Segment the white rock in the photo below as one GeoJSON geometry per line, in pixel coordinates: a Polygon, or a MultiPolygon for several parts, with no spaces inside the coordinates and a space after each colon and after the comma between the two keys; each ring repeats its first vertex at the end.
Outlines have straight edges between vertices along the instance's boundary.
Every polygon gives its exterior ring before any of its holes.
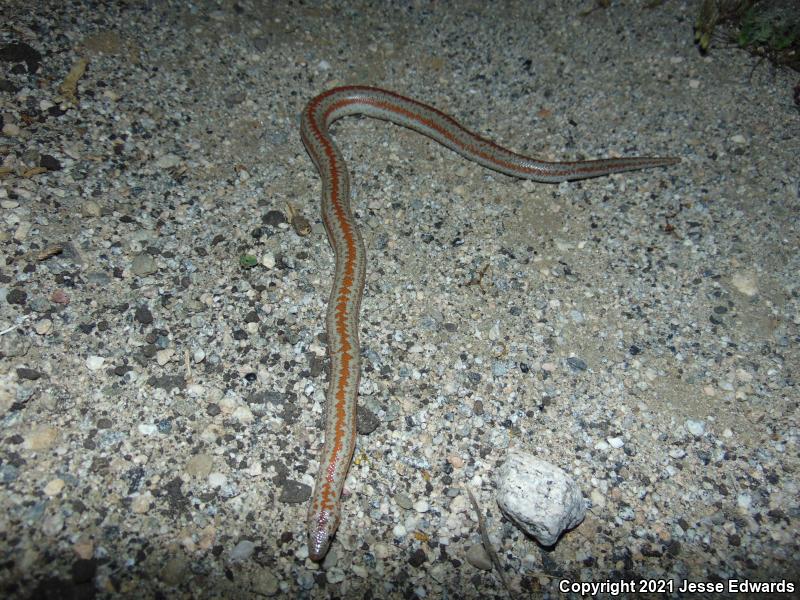
{"type": "Polygon", "coordinates": [[[379,542],[374,545],[373,550],[375,557],[379,560],[384,560],[389,557],[392,553],[391,549],[386,543],[379,542]]]}
{"type": "Polygon", "coordinates": [[[215,487],[220,487],[224,486],[227,482],[227,477],[223,473],[217,472],[211,472],[208,477],[208,482],[210,486],[215,487]]]}
{"type": "Polygon", "coordinates": [[[104,358],[99,356],[91,355],[86,360],[86,365],[88,369],[93,371],[101,369],[104,363],[104,358]]]}
{"type": "Polygon", "coordinates": [[[424,513],[429,511],[430,507],[428,502],[424,500],[419,500],[413,504],[414,510],[420,513],[424,513]]]}
{"type": "Polygon", "coordinates": [[[44,489],[44,493],[48,496],[52,497],[57,495],[64,489],[65,483],[63,479],[58,478],[48,482],[44,489]]]}
{"type": "Polygon", "coordinates": [[[590,494],[590,499],[594,507],[601,508],[605,506],[606,502],[605,496],[597,489],[593,489],[590,494]]]}
{"type": "Polygon", "coordinates": [[[52,331],[53,327],[53,322],[49,319],[46,318],[36,323],[34,328],[37,334],[43,336],[48,334],[52,331]]]}
{"type": "Polygon", "coordinates": [[[622,438],[618,437],[608,437],[607,440],[608,444],[613,448],[617,449],[621,448],[624,444],[624,440],[622,438]]]}
{"type": "Polygon", "coordinates": [[[166,348],[156,352],[156,360],[159,366],[163,366],[172,359],[175,351],[171,348],[166,348]]]}
{"type": "Polygon", "coordinates": [[[249,559],[255,548],[254,542],[247,540],[242,540],[236,544],[236,546],[231,550],[230,555],[231,560],[235,562],[240,562],[249,559]]]}
{"type": "Polygon", "coordinates": [[[251,410],[246,406],[242,405],[237,407],[232,414],[233,418],[242,423],[249,423],[254,420],[254,416],[251,410]]]}
{"type": "Polygon", "coordinates": [[[86,200],[81,206],[81,215],[88,217],[98,217],[102,215],[102,209],[100,205],[96,201],[92,200],[86,200]]]}
{"type": "Polygon", "coordinates": [[[333,567],[325,570],[326,580],[329,584],[336,584],[340,583],[344,581],[346,577],[346,573],[342,568],[338,567],[333,567]]]}
{"type": "Polygon", "coordinates": [[[57,536],[64,526],[64,518],[61,513],[57,513],[50,516],[45,519],[42,525],[42,532],[49,537],[53,537],[57,536]]]}
{"type": "Polygon", "coordinates": [[[685,425],[687,430],[691,434],[695,437],[701,437],[704,433],[705,424],[701,421],[696,421],[691,419],[687,420],[685,425]]]}
{"type": "Polygon", "coordinates": [[[232,414],[237,407],[238,403],[237,399],[234,395],[229,393],[219,400],[218,404],[222,413],[228,415],[232,414]]]}
{"type": "Polygon", "coordinates": [[[181,161],[180,157],[172,153],[168,153],[156,159],[156,166],[162,169],[166,169],[174,167],[178,165],[181,161]]]}
{"type": "Polygon", "coordinates": [[[20,135],[20,128],[15,124],[9,123],[5,123],[2,130],[3,135],[10,137],[14,137],[20,135]]]}
{"type": "Polygon", "coordinates": [[[274,254],[269,251],[262,256],[261,263],[265,268],[271,269],[275,267],[276,261],[274,254]]]}
{"type": "Polygon", "coordinates": [[[564,531],[575,527],[583,520],[586,510],[586,505],[579,488],[572,478],[562,470],[554,465],[518,450],[511,450],[506,461],[499,470],[497,478],[498,497],[497,502],[502,511],[523,531],[536,539],[544,546],[553,546],[564,531]]]}
{"type": "Polygon", "coordinates": [[[148,436],[153,435],[157,433],[157,426],[153,424],[147,424],[143,423],[138,426],[138,431],[143,435],[148,436]]]}
{"type": "Polygon", "coordinates": [[[752,272],[740,271],[733,274],[731,280],[732,285],[741,293],[749,297],[755,296],[758,292],[758,288],[756,276],[752,272]]]}

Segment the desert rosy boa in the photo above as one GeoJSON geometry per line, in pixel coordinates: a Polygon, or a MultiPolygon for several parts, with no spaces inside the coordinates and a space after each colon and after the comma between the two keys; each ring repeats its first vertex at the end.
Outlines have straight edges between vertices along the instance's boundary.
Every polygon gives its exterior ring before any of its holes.
{"type": "Polygon", "coordinates": [[[545,162],[514,153],[465,129],[451,117],[430,106],[383,89],[360,86],[336,87],[313,98],[304,109],[301,118],[302,140],[322,179],[322,215],[329,241],[335,253],[335,272],[327,312],[327,341],[330,360],[330,375],[326,401],[325,441],[308,516],[308,548],[311,559],[321,560],[326,554],[340,520],[341,495],[355,446],[357,398],[360,373],[360,352],[358,330],[359,311],[365,280],[365,248],[350,206],[349,178],[345,162],[329,133],[330,124],[344,116],[361,114],[395,123],[423,134],[476,163],[511,176],[542,182],[560,182],[674,164],[680,159],[664,157],[637,157],[568,162],[545,162]]]}

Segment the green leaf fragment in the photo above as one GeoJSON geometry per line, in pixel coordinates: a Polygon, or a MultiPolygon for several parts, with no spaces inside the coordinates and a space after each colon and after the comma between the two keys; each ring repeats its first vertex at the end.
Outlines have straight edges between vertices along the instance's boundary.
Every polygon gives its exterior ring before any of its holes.
{"type": "Polygon", "coordinates": [[[244,254],[239,257],[239,263],[240,267],[248,269],[254,267],[258,264],[258,259],[254,255],[244,254]]]}

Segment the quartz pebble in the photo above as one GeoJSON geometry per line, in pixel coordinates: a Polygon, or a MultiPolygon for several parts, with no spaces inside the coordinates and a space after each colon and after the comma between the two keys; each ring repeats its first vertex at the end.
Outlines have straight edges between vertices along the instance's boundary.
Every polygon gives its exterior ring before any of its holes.
{"type": "Polygon", "coordinates": [[[498,496],[497,501],[502,511],[524,532],[534,537],[544,546],[553,546],[564,531],[575,527],[583,520],[586,510],[586,506],[579,488],[569,475],[554,465],[517,450],[512,450],[499,470],[497,477],[498,496]]]}
{"type": "Polygon", "coordinates": [[[757,280],[754,273],[746,271],[738,271],[732,275],[731,281],[734,287],[743,294],[749,297],[755,296],[758,292],[757,280]]]}
{"type": "Polygon", "coordinates": [[[241,562],[250,558],[254,551],[255,547],[255,543],[249,540],[240,540],[230,552],[230,557],[233,562],[241,562]]]}
{"type": "Polygon", "coordinates": [[[48,482],[44,489],[44,493],[49,496],[55,496],[59,494],[63,489],[65,485],[64,479],[54,479],[48,482]]]}
{"type": "Polygon", "coordinates": [[[95,371],[101,369],[105,361],[104,357],[96,356],[89,356],[86,360],[86,365],[89,370],[95,371]]]}
{"type": "Polygon", "coordinates": [[[687,420],[686,423],[686,428],[689,433],[696,437],[700,437],[703,435],[705,428],[703,421],[687,420]]]}

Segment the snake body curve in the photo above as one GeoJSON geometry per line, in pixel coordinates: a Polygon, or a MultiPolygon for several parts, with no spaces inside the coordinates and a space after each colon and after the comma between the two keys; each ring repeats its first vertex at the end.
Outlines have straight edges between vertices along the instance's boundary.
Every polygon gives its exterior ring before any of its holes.
{"type": "Polygon", "coordinates": [[[317,561],[324,558],[340,520],[342,491],[355,446],[356,432],[357,393],[360,375],[360,351],[358,331],[359,310],[365,281],[366,255],[364,245],[350,206],[349,177],[344,159],[329,133],[330,124],[347,115],[360,114],[392,122],[419,132],[470,160],[496,171],[520,178],[552,183],[675,164],[679,159],[667,157],[636,157],[566,162],[546,162],[514,153],[465,129],[450,116],[428,105],[383,89],[363,86],[336,87],[315,97],[305,107],[301,116],[301,138],[322,179],[322,216],[329,242],[335,253],[335,272],[327,312],[327,341],[330,360],[330,374],[326,402],[325,440],[308,515],[308,546],[310,558],[317,561]]]}

